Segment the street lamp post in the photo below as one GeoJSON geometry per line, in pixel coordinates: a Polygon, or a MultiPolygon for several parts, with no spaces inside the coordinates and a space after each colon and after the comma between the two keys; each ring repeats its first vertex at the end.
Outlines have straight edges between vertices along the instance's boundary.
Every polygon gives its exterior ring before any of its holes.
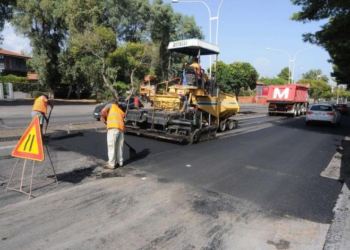
{"type": "Polygon", "coordinates": [[[314,46],[310,46],[312,47],[305,48],[298,51],[297,51],[292,60],[290,54],[286,51],[278,49],[274,49],[268,48],[266,49],[271,50],[282,52],[287,54],[289,60],[288,64],[289,70],[289,81],[288,83],[290,84],[294,82],[294,74],[296,58],[298,54],[302,51],[304,51],[316,47],[314,46]],[[293,63],[292,74],[290,72],[290,65],[291,61],[293,63]]]}
{"type": "Polygon", "coordinates": [[[298,51],[296,53],[292,61],[293,63],[292,77],[292,81],[294,81],[294,73],[296,58],[298,54],[302,51],[304,51],[315,47],[316,46],[312,46],[307,48],[301,49],[298,51]]]}
{"type": "Polygon", "coordinates": [[[291,84],[291,77],[290,66],[291,60],[292,62],[290,54],[286,51],[278,49],[273,49],[268,47],[265,49],[270,50],[271,50],[285,53],[288,57],[288,84],[291,84]]]}
{"type": "MultiPolygon", "coordinates": [[[[209,43],[213,42],[212,41],[211,20],[216,20],[216,36],[215,45],[218,45],[218,38],[219,18],[219,14],[222,4],[224,1],[225,0],[221,0],[217,11],[217,15],[216,16],[212,16],[210,8],[204,1],[194,0],[172,0],[172,3],[200,3],[205,5],[208,10],[209,16],[209,43]]],[[[212,76],[211,73],[211,54],[209,57],[209,72],[210,80],[212,76]]]]}

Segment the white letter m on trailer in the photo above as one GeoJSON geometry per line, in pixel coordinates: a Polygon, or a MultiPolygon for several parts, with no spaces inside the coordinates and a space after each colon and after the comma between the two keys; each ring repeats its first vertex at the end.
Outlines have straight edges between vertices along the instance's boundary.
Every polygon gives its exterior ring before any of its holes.
{"type": "Polygon", "coordinates": [[[275,88],[274,90],[273,97],[275,100],[277,96],[279,100],[280,99],[288,99],[289,93],[289,88],[285,88],[282,92],[283,93],[281,93],[279,88],[275,88]]]}

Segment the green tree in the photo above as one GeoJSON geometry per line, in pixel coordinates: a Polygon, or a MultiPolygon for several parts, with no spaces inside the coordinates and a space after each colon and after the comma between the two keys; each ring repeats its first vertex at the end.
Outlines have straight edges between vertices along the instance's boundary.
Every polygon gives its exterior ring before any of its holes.
{"type": "Polygon", "coordinates": [[[337,66],[337,70],[330,75],[334,77],[337,83],[350,83],[350,32],[347,31],[350,24],[350,2],[347,0],[329,1],[331,0],[292,0],[292,4],[297,5],[302,7],[301,11],[293,14],[292,20],[303,22],[317,21],[321,20],[328,19],[328,22],[322,26],[320,30],[313,33],[307,33],[303,35],[303,40],[323,47],[329,54],[332,59],[328,60],[337,66]]]}
{"type": "Polygon", "coordinates": [[[279,78],[265,78],[263,77],[258,80],[258,81],[264,83],[264,85],[282,85],[287,83],[285,79],[279,78]]]}
{"type": "MultiPolygon", "coordinates": [[[[86,50],[75,46],[71,42],[72,38],[76,41],[75,37],[78,35],[80,37],[84,36],[84,31],[91,31],[92,27],[102,26],[104,15],[104,8],[99,4],[108,1],[88,0],[90,1],[73,0],[69,1],[66,1],[62,10],[65,14],[65,20],[67,24],[69,35],[65,41],[67,45],[59,56],[59,69],[62,75],[62,79],[61,83],[69,85],[69,90],[67,94],[68,99],[73,90],[77,93],[79,99],[82,89],[93,89],[95,97],[98,97],[100,89],[104,89],[103,79],[101,74],[102,62],[91,53],[86,53],[86,50]]],[[[112,45],[111,52],[116,47],[112,45]]]]}
{"type": "Polygon", "coordinates": [[[249,63],[243,62],[237,62],[227,65],[223,63],[218,63],[217,67],[218,71],[217,81],[220,85],[222,90],[227,93],[235,93],[237,100],[240,93],[242,89],[246,90],[250,89],[252,90],[256,88],[256,83],[259,75],[258,74],[254,67],[252,67],[249,63]],[[222,65],[223,69],[219,69],[222,65]],[[220,73],[224,73],[221,77],[220,73]]]}
{"type": "Polygon", "coordinates": [[[114,97],[118,97],[118,92],[114,89],[113,84],[116,78],[117,69],[108,66],[106,60],[108,54],[112,52],[115,48],[115,35],[113,29],[97,26],[95,26],[90,29],[86,29],[83,34],[75,34],[71,41],[72,45],[83,52],[87,53],[93,56],[100,61],[101,65],[100,73],[102,77],[104,83],[107,88],[113,93],[114,97]]]}
{"type": "MultiPolygon", "coordinates": [[[[13,10],[14,5],[16,4],[16,0],[1,0],[0,3],[0,32],[2,32],[5,24],[8,21],[12,18],[13,10]]],[[[3,38],[1,34],[0,37],[0,45],[2,44],[3,38]]]]}
{"type": "Polygon", "coordinates": [[[310,88],[309,91],[310,97],[314,99],[314,101],[316,101],[322,98],[328,99],[329,98],[329,94],[332,90],[332,89],[331,85],[321,80],[314,80],[306,79],[302,79],[298,81],[300,82],[298,83],[306,84],[310,84],[310,88]]]}
{"type": "Polygon", "coordinates": [[[120,70],[122,65],[124,73],[129,77],[129,81],[131,85],[131,94],[135,93],[134,92],[135,88],[139,87],[140,78],[146,74],[148,74],[151,66],[155,51],[151,43],[146,42],[142,43],[135,43],[129,42],[124,45],[119,47],[112,53],[108,57],[107,61],[109,66],[120,70]]]}
{"type": "Polygon", "coordinates": [[[312,69],[307,72],[302,74],[302,78],[306,79],[317,80],[321,80],[328,83],[329,79],[326,75],[322,75],[322,70],[318,69],[312,69]]]}
{"type": "Polygon", "coordinates": [[[60,11],[62,6],[61,1],[47,0],[35,1],[37,0],[17,0],[17,5],[14,12],[12,23],[16,29],[29,38],[32,48],[33,57],[31,61],[32,66],[39,76],[39,80],[40,84],[45,85],[49,88],[51,92],[54,92],[56,86],[60,83],[61,75],[58,69],[58,57],[66,35],[65,21],[60,11]]]}
{"type": "Polygon", "coordinates": [[[284,67],[286,68],[283,68],[279,74],[277,76],[280,78],[285,80],[285,82],[289,83],[289,79],[291,79],[291,73],[288,67],[284,67]]]}
{"type": "MultiPolygon", "coordinates": [[[[160,58],[159,65],[156,70],[156,74],[160,76],[164,79],[166,75],[167,69],[169,69],[169,54],[167,48],[170,41],[193,38],[203,39],[204,37],[201,29],[197,26],[193,17],[183,16],[183,15],[174,13],[173,9],[171,4],[164,4],[162,0],[154,0],[152,5],[149,26],[152,42],[156,44],[159,48],[158,58],[160,58]]],[[[179,63],[184,57],[175,57],[173,63],[179,63]]]]}

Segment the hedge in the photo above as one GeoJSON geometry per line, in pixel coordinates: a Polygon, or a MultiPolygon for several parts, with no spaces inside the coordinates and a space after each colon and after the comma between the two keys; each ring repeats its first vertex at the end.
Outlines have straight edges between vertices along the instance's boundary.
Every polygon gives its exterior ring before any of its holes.
{"type": "Polygon", "coordinates": [[[8,83],[9,82],[13,84],[13,89],[14,91],[18,91],[26,93],[37,92],[47,92],[46,86],[43,86],[37,83],[31,83],[28,79],[27,77],[20,77],[12,75],[8,75],[6,76],[0,76],[0,82],[4,83],[8,83]]]}

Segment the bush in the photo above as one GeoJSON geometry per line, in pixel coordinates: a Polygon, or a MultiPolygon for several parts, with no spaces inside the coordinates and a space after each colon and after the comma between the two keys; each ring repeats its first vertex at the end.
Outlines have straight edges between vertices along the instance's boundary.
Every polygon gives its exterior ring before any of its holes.
{"type": "Polygon", "coordinates": [[[6,75],[8,76],[4,76],[0,77],[0,82],[6,83],[9,82],[13,84],[13,89],[14,91],[18,91],[26,93],[30,93],[34,91],[38,91],[47,92],[46,86],[43,86],[37,83],[31,83],[28,79],[27,77],[20,77],[12,75],[6,75]]]}
{"type": "Polygon", "coordinates": [[[43,92],[37,91],[32,91],[31,93],[30,91],[30,96],[33,98],[38,98],[41,94],[42,96],[43,92]]]}

